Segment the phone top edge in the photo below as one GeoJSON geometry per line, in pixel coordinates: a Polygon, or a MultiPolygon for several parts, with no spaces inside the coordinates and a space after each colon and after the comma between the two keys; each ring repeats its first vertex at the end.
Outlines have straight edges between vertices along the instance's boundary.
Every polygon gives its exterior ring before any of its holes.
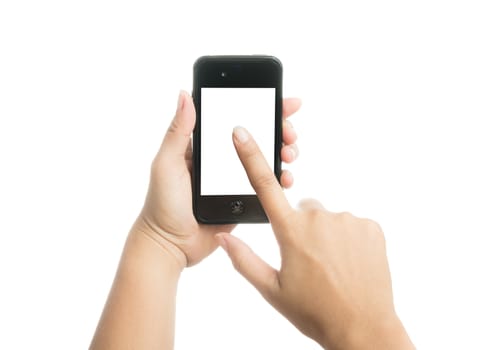
{"type": "Polygon", "coordinates": [[[235,62],[261,62],[265,61],[266,62],[270,62],[274,63],[282,69],[282,63],[277,57],[270,55],[256,55],[207,55],[201,56],[197,58],[193,65],[194,69],[195,69],[205,63],[220,62],[224,63],[235,62]]]}

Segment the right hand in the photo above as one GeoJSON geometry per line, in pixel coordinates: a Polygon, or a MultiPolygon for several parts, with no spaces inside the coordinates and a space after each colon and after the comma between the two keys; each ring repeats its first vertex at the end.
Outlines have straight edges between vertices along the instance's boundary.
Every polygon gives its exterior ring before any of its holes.
{"type": "Polygon", "coordinates": [[[279,271],[274,269],[254,253],[245,243],[228,233],[223,232],[216,235],[218,241],[228,254],[236,268],[262,295],[270,303],[302,332],[315,340],[327,349],[407,349],[414,348],[394,310],[391,281],[386,253],[384,236],[380,227],[371,220],[358,218],[348,213],[332,213],[327,211],[315,200],[301,201],[298,211],[291,208],[281,188],[251,135],[244,128],[234,128],[233,139],[239,157],[271,223],[280,248],[282,263],[279,271]]]}

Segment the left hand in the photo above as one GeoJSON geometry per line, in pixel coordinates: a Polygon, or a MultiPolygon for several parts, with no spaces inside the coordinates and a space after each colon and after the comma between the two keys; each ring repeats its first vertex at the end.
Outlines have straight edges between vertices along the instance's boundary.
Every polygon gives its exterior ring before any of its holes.
{"type": "MultiPolygon", "coordinates": [[[[144,206],[132,230],[146,234],[152,239],[163,246],[178,262],[181,267],[191,266],[197,263],[207,256],[217,248],[218,244],[214,237],[215,232],[230,232],[236,225],[206,225],[198,223],[193,214],[192,205],[191,173],[192,163],[191,135],[195,124],[196,116],[194,105],[191,97],[185,92],[180,92],[176,114],[164,138],[162,145],[151,166],[151,175],[149,188],[144,206]]],[[[299,99],[283,99],[283,146],[281,152],[282,161],[289,163],[296,159],[298,152],[295,142],[297,137],[290,122],[285,120],[300,108],[301,103],[299,99]]],[[[293,182],[291,172],[284,170],[281,175],[280,181],[282,186],[286,188],[291,186],[293,182]]]]}

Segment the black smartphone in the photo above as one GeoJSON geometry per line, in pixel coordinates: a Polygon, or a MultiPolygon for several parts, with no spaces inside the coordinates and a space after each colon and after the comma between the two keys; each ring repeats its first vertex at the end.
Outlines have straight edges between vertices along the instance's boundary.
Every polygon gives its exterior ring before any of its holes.
{"type": "Polygon", "coordinates": [[[250,183],[235,150],[232,140],[232,129],[238,125],[243,126],[252,134],[279,181],[281,170],[280,152],[282,143],[282,64],[276,57],[254,55],[250,56],[202,56],[194,64],[193,98],[196,110],[196,123],[193,135],[193,211],[198,222],[209,224],[242,223],[258,223],[269,221],[250,183]]]}

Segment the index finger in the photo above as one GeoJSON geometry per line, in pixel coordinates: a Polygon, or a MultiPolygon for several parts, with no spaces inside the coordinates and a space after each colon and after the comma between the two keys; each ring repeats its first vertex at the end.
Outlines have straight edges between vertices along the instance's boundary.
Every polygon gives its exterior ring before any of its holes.
{"type": "Polygon", "coordinates": [[[238,155],[245,169],[250,182],[256,192],[261,203],[270,221],[273,225],[285,223],[285,221],[293,211],[286,198],[281,187],[258,146],[247,130],[241,127],[235,127],[233,131],[233,140],[238,155]]]}

